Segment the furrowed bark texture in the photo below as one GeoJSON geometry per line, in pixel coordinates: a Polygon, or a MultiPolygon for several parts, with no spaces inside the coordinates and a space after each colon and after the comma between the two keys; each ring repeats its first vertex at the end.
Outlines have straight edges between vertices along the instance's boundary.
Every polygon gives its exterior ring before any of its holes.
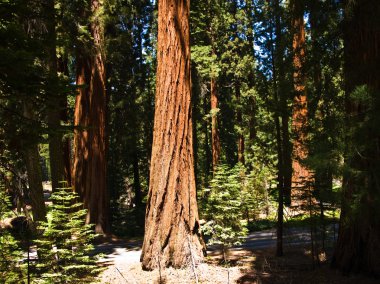
{"type": "Polygon", "coordinates": [[[190,55],[189,40],[189,12],[190,2],[186,0],[160,0],[158,4],[158,25],[157,80],[153,142],[150,175],[150,183],[146,216],[145,232],[141,258],[143,269],[150,270],[165,266],[182,267],[190,263],[192,256],[197,262],[203,258],[203,248],[198,217],[193,159],[191,108],[190,55]]]}
{"type": "MultiPolygon", "coordinates": [[[[332,265],[347,273],[352,272],[365,272],[380,277],[380,204],[379,200],[380,192],[379,180],[380,158],[379,142],[380,138],[378,122],[369,124],[365,121],[373,116],[372,120],[378,121],[380,110],[379,102],[380,88],[380,74],[378,70],[380,65],[380,31],[379,26],[380,2],[375,0],[360,0],[354,1],[346,1],[345,13],[344,44],[346,95],[346,106],[347,120],[349,124],[349,132],[356,133],[358,139],[366,142],[360,145],[355,144],[347,149],[345,164],[350,168],[350,172],[344,178],[342,208],[337,245],[332,265]],[[360,101],[353,99],[350,95],[356,88],[365,84],[369,90],[371,97],[360,101]],[[361,130],[362,124],[367,125],[361,130]]],[[[347,138],[347,145],[352,142],[347,138]]]]}
{"type": "Polygon", "coordinates": [[[307,157],[308,153],[305,143],[306,143],[306,130],[308,110],[307,109],[306,80],[304,69],[305,55],[305,25],[303,17],[304,7],[303,9],[302,1],[293,0],[292,2],[294,18],[293,17],[292,25],[294,30],[293,41],[293,50],[294,54],[293,59],[294,72],[293,75],[295,95],[293,103],[292,128],[295,137],[293,143],[293,154],[292,165],[293,169],[292,182],[292,203],[297,204],[301,198],[302,192],[305,187],[307,182],[310,178],[310,171],[302,164],[302,160],[307,157]]]}
{"type": "MultiPolygon", "coordinates": [[[[77,58],[77,84],[81,87],[76,98],[74,118],[74,124],[78,127],[75,131],[74,142],[75,147],[73,176],[75,189],[88,212],[85,222],[95,224],[96,233],[104,234],[109,232],[108,204],[108,196],[106,186],[106,135],[105,131],[106,119],[106,102],[105,81],[104,58],[101,50],[103,41],[102,36],[102,26],[97,18],[91,22],[90,28],[93,39],[93,48],[91,52],[83,50],[79,50],[77,58]]],[[[100,8],[100,1],[92,0],[91,5],[92,14],[96,15],[100,8]]]]}

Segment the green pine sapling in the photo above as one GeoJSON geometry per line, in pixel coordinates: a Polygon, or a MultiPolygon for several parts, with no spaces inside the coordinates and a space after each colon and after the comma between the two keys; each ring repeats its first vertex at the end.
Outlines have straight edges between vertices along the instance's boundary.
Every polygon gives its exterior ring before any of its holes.
{"type": "Polygon", "coordinates": [[[38,248],[40,260],[36,267],[38,283],[89,283],[93,281],[100,270],[96,264],[96,257],[90,255],[94,248],[91,242],[95,236],[93,226],[85,224],[86,210],[81,209],[83,204],[76,202],[78,196],[69,188],[64,188],[52,194],[51,199],[53,202],[51,206],[47,217],[48,221],[40,225],[43,232],[42,236],[36,241],[38,248]]]}
{"type": "Polygon", "coordinates": [[[223,258],[226,263],[226,254],[227,249],[234,245],[238,245],[247,234],[246,220],[243,220],[242,209],[243,200],[242,199],[242,190],[244,179],[244,167],[238,163],[235,167],[231,168],[225,165],[219,165],[213,178],[210,183],[210,187],[202,190],[207,200],[204,208],[203,217],[206,221],[202,228],[203,233],[207,236],[211,236],[207,243],[210,245],[216,244],[221,245],[223,253],[223,258]]]}

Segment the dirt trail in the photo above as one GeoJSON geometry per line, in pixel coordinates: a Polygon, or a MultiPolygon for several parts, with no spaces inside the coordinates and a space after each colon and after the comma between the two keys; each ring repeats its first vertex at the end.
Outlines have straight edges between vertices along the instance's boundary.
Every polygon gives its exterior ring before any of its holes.
{"type": "Polygon", "coordinates": [[[371,284],[379,283],[378,281],[364,276],[343,276],[340,272],[329,269],[329,258],[332,250],[326,252],[326,259],[318,263],[312,261],[310,250],[310,235],[307,228],[290,228],[285,238],[284,249],[285,253],[284,257],[275,257],[275,247],[276,241],[275,230],[266,230],[249,234],[245,242],[241,245],[230,249],[228,256],[230,263],[230,268],[219,265],[221,258],[221,253],[217,248],[212,246],[208,247],[208,255],[203,263],[194,268],[190,266],[185,269],[175,269],[169,268],[150,272],[142,270],[140,262],[141,248],[141,240],[113,240],[96,245],[96,251],[105,254],[99,262],[105,266],[105,270],[99,275],[100,283],[119,284],[131,283],[135,284],[166,283],[180,284],[201,283],[219,284],[236,283],[265,283],[269,284],[284,283],[296,283],[321,284],[325,283],[342,284],[366,283],[371,284]]]}

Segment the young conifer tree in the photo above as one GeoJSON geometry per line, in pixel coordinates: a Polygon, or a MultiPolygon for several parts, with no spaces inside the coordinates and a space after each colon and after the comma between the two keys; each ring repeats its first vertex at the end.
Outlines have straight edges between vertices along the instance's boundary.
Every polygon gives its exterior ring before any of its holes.
{"type": "Polygon", "coordinates": [[[204,217],[207,222],[202,228],[204,233],[211,236],[208,243],[221,245],[223,251],[224,261],[226,261],[226,250],[233,245],[241,244],[242,239],[247,235],[246,221],[242,219],[242,208],[244,204],[243,196],[242,192],[244,184],[247,180],[244,174],[244,168],[240,162],[234,167],[230,169],[227,165],[221,164],[218,166],[213,178],[210,183],[210,187],[203,190],[204,194],[207,198],[207,202],[204,211],[204,217]]]}
{"type": "MultiPolygon", "coordinates": [[[[19,243],[12,235],[9,230],[0,227],[0,278],[1,283],[19,283],[18,280],[25,278],[25,273],[24,266],[20,265],[22,257],[22,251],[19,243]]],[[[0,202],[0,225],[4,220],[5,218],[9,217],[10,209],[9,211],[10,206],[9,197],[5,194],[4,190],[0,186],[0,200],[3,202],[0,202]]]]}
{"type": "Polygon", "coordinates": [[[36,241],[40,254],[40,259],[36,267],[38,281],[42,283],[91,283],[94,279],[99,270],[95,262],[96,258],[89,256],[93,249],[91,242],[95,236],[93,232],[93,225],[85,224],[85,217],[88,212],[84,209],[80,209],[83,204],[74,202],[78,199],[78,195],[69,189],[62,189],[52,194],[51,199],[53,201],[48,216],[48,221],[42,224],[40,228],[44,230],[42,236],[36,241]]]}

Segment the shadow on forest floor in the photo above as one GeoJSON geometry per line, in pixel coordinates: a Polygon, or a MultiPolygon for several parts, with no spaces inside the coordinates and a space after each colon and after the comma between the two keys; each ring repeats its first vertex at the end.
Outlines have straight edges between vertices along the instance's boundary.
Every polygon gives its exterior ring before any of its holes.
{"type": "MultiPolygon", "coordinates": [[[[303,245],[298,245],[284,249],[284,256],[280,257],[275,257],[275,248],[270,248],[255,250],[240,249],[232,248],[228,253],[228,259],[231,266],[237,266],[241,267],[242,276],[238,279],[237,283],[242,283],[246,284],[251,283],[283,284],[292,283],[322,284],[326,283],[333,284],[377,284],[379,280],[373,279],[363,275],[356,275],[344,276],[341,272],[331,269],[329,265],[329,259],[331,252],[326,255],[327,259],[318,263],[313,264],[309,249],[303,245]]],[[[222,263],[222,255],[220,251],[214,250],[209,253],[208,259],[208,263],[217,264],[222,263]]]]}
{"type": "MultiPolygon", "coordinates": [[[[265,283],[269,284],[292,283],[322,284],[326,283],[337,284],[352,284],[357,283],[372,284],[379,283],[378,281],[361,275],[344,276],[338,271],[330,269],[329,264],[332,251],[332,245],[327,251],[325,256],[319,262],[313,264],[309,242],[306,238],[303,243],[298,242],[284,242],[284,257],[275,257],[274,229],[252,233],[247,242],[241,246],[230,248],[227,254],[229,266],[223,265],[222,252],[216,247],[209,247],[206,259],[208,281],[200,283],[225,283],[216,280],[220,273],[226,273],[227,269],[232,273],[240,271],[234,281],[229,283],[265,283]]],[[[142,237],[129,239],[109,238],[100,240],[96,246],[96,252],[105,254],[99,262],[101,266],[107,267],[108,271],[103,277],[108,279],[120,279],[121,283],[125,283],[122,277],[128,275],[137,279],[155,279],[155,274],[142,271],[139,260],[141,253],[142,237]]],[[[176,273],[185,278],[181,273],[192,273],[168,269],[164,271],[172,281],[181,277],[173,278],[176,273]]],[[[204,265],[198,267],[198,274],[202,276],[204,265]]],[[[195,283],[191,282],[166,282],[169,283],[195,283]]],[[[115,280],[107,283],[120,283],[115,280]]],[[[143,283],[155,283],[148,281],[143,283]]]]}

